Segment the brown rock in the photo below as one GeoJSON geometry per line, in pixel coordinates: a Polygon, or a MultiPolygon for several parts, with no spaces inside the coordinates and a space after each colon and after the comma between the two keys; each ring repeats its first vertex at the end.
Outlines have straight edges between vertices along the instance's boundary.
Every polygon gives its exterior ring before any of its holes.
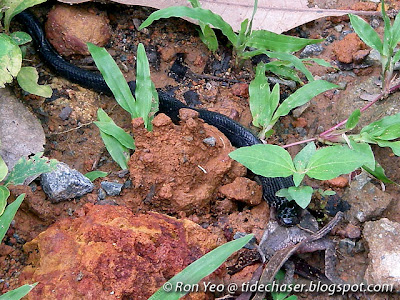
{"type": "Polygon", "coordinates": [[[353,54],[353,61],[356,63],[361,63],[364,59],[370,52],[370,50],[369,49],[365,49],[363,50],[359,50],[353,54]]]}
{"type": "Polygon", "coordinates": [[[232,94],[236,96],[247,97],[245,98],[249,97],[249,91],[248,89],[249,87],[247,83],[235,83],[231,88],[232,94]]]}
{"type": "Polygon", "coordinates": [[[238,177],[231,183],[220,187],[219,192],[226,197],[230,199],[243,202],[249,205],[254,206],[260,204],[262,200],[262,188],[255,182],[247,178],[243,177],[238,177]]]}
{"type": "Polygon", "coordinates": [[[332,187],[344,188],[345,187],[348,185],[348,179],[347,177],[339,176],[339,177],[329,180],[326,181],[327,184],[332,187]]]}
{"type": "MultiPolygon", "coordinates": [[[[64,219],[56,222],[32,241],[24,245],[24,249],[29,255],[29,265],[23,271],[20,277],[22,283],[40,282],[28,295],[26,299],[147,299],[165,282],[195,260],[217,246],[217,237],[189,220],[179,220],[162,214],[154,213],[134,215],[129,209],[119,206],[96,206],[88,204],[84,208],[84,215],[74,219],[64,219]]],[[[209,280],[217,280],[224,275],[220,268],[209,280]]]]}
{"type": "Polygon", "coordinates": [[[98,46],[103,46],[107,43],[111,36],[109,21],[106,14],[93,9],[88,9],[67,5],[57,5],[49,12],[47,21],[45,25],[46,36],[55,49],[62,55],[67,56],[74,54],[89,55],[86,42],[90,42],[98,46]]]}
{"type": "Polygon", "coordinates": [[[345,63],[351,63],[353,60],[353,54],[357,52],[358,50],[362,50],[366,48],[366,46],[361,40],[356,33],[351,33],[347,35],[346,35],[343,40],[334,42],[333,45],[333,51],[339,61],[345,63]]]}
{"type": "Polygon", "coordinates": [[[298,127],[303,128],[307,126],[307,120],[305,118],[301,117],[298,118],[294,121],[292,122],[294,127],[298,127]]]}

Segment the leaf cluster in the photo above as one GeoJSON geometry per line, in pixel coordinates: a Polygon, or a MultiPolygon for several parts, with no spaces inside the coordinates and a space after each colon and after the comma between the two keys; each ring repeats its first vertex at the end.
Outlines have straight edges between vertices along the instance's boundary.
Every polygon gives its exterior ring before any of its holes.
{"type": "MultiPolygon", "coordinates": [[[[281,64],[277,63],[268,65],[269,70],[279,75],[294,79],[299,80],[298,76],[294,74],[289,65],[295,61],[295,65],[302,65],[301,69],[305,71],[308,77],[311,74],[300,60],[289,53],[300,50],[307,45],[318,43],[322,41],[321,39],[306,39],[277,34],[266,30],[252,30],[252,21],[256,12],[258,1],[255,1],[251,20],[245,19],[241,24],[241,28],[239,32],[235,33],[230,25],[220,16],[207,9],[203,9],[192,0],[188,1],[192,3],[193,7],[179,6],[170,7],[153,12],[141,25],[140,30],[152,24],[153,22],[163,18],[178,17],[187,17],[198,21],[202,29],[206,24],[218,29],[225,35],[232,45],[237,55],[237,60],[246,59],[259,54],[264,53],[273,57],[284,57],[286,62],[281,64]],[[247,51],[249,48],[257,50],[251,51],[247,51]]],[[[205,31],[202,36],[206,36],[205,31]]]]}
{"type": "MultiPolygon", "coordinates": [[[[130,113],[132,118],[143,118],[145,126],[148,130],[152,129],[152,120],[156,111],[158,110],[158,94],[150,77],[150,70],[149,65],[143,44],[138,44],[137,55],[137,66],[135,95],[134,97],[122,73],[109,53],[104,48],[98,47],[88,42],[88,48],[97,66],[119,105],[128,112],[130,113]]],[[[129,149],[133,150],[135,147],[133,138],[121,128],[115,124],[105,111],[100,108],[97,110],[98,121],[94,122],[99,129],[101,137],[108,151],[115,162],[123,169],[128,169],[128,161],[130,156],[129,149]]]]}
{"type": "Polygon", "coordinates": [[[310,143],[306,146],[297,154],[293,160],[288,152],[280,146],[265,144],[260,144],[237,149],[229,154],[230,157],[247,167],[256,174],[266,177],[284,177],[293,176],[295,186],[278,191],[277,196],[285,197],[289,200],[294,200],[304,209],[310,202],[313,191],[312,187],[300,185],[306,175],[312,178],[320,180],[327,180],[332,179],[340,175],[349,173],[364,165],[371,168],[375,168],[375,160],[371,149],[368,144],[358,144],[354,142],[351,148],[346,145],[338,145],[321,148],[317,150],[314,143],[310,143]]]}
{"type": "Polygon", "coordinates": [[[384,85],[384,93],[387,94],[389,90],[389,85],[393,75],[394,64],[400,60],[400,51],[395,52],[395,48],[400,41],[400,17],[398,13],[392,25],[385,9],[384,1],[381,0],[381,5],[382,17],[384,21],[384,34],[382,40],[377,33],[368,23],[358,16],[351,14],[349,15],[351,24],[358,35],[368,46],[378,51],[381,57],[380,59],[382,66],[382,74],[384,85]]]}
{"type": "Polygon", "coordinates": [[[256,69],[256,75],[249,85],[250,107],[253,119],[253,125],[262,128],[259,134],[259,138],[263,139],[270,136],[273,132],[272,128],[280,117],[287,115],[291,110],[304,104],[311,100],[313,97],[330,89],[338,88],[338,86],[323,80],[313,80],[297,90],[280,104],[280,95],[279,84],[275,84],[271,92],[267,77],[265,76],[266,64],[262,63],[259,63],[256,69]]]}
{"type": "Polygon", "coordinates": [[[21,88],[30,93],[44,97],[50,97],[52,94],[51,86],[38,84],[38,74],[36,69],[32,67],[22,67],[23,53],[21,49],[21,46],[31,41],[31,37],[26,32],[15,32],[11,34],[8,34],[11,20],[14,16],[26,9],[37,4],[45,2],[47,0],[30,0],[26,1],[20,0],[2,0],[0,3],[0,9],[5,10],[4,15],[4,20],[2,12],[0,15],[0,21],[3,20],[5,31],[7,33],[0,33],[0,88],[4,88],[6,83],[11,83],[14,78],[16,78],[21,88]]]}

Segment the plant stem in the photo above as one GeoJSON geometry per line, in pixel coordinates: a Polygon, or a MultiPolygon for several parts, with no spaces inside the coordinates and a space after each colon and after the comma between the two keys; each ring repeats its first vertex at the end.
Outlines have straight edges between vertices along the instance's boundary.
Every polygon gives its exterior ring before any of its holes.
{"type": "Polygon", "coordinates": [[[305,140],[292,143],[282,146],[282,148],[289,148],[289,147],[305,143],[309,142],[314,141],[317,139],[315,138],[312,138],[305,140]]]}

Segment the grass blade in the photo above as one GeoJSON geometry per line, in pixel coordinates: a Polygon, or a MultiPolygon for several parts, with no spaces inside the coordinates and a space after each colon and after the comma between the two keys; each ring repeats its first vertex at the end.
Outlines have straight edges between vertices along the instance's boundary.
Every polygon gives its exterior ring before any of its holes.
{"type": "Polygon", "coordinates": [[[125,79],[123,75],[115,62],[110,55],[104,48],[98,47],[91,43],[87,43],[89,51],[93,58],[97,67],[100,71],[113,94],[116,100],[122,108],[129,112],[134,119],[135,117],[135,110],[134,103],[135,105],[135,100],[125,79]]]}
{"type": "Polygon", "coordinates": [[[251,34],[246,43],[246,46],[256,48],[262,50],[270,50],[272,51],[289,53],[297,51],[303,48],[308,45],[313,44],[319,43],[323,41],[323,39],[306,39],[289,36],[278,34],[265,30],[254,30],[251,34]]]}
{"type": "Polygon", "coordinates": [[[351,14],[349,14],[350,20],[353,27],[358,36],[369,46],[374,49],[376,49],[382,56],[383,52],[383,45],[378,35],[372,27],[365,21],[361,18],[355,15],[351,14]]]}
{"type": "Polygon", "coordinates": [[[319,94],[326,91],[331,89],[338,88],[338,86],[324,80],[316,80],[318,81],[313,81],[302,87],[292,94],[284,101],[282,103],[278,108],[273,116],[273,120],[275,120],[282,116],[286,115],[293,109],[306,103],[319,94]]]}
{"type": "Polygon", "coordinates": [[[27,284],[10,291],[0,296],[0,300],[18,300],[20,299],[29,293],[38,283],[33,283],[35,284],[27,284]]]}
{"type": "Polygon", "coordinates": [[[0,217],[0,242],[1,242],[5,235],[16,213],[24,198],[25,194],[22,194],[18,196],[16,200],[7,206],[4,212],[0,217]]]}
{"type": "Polygon", "coordinates": [[[215,14],[209,10],[203,9],[199,7],[194,8],[183,6],[174,6],[159,10],[151,14],[141,25],[139,29],[143,29],[151,24],[155,21],[163,18],[178,17],[186,17],[191,18],[195,20],[200,21],[206,24],[210,24],[214,27],[221,30],[222,32],[229,40],[233,45],[237,45],[237,36],[234,32],[232,28],[227,22],[223,20],[221,16],[215,14]]]}
{"type": "Polygon", "coordinates": [[[139,43],[137,51],[137,59],[136,82],[136,88],[135,93],[136,101],[135,105],[136,109],[136,117],[142,117],[144,121],[146,129],[151,130],[152,124],[152,116],[149,115],[154,107],[153,115],[158,109],[158,95],[150,76],[150,70],[148,61],[143,44],[139,43]]]}
{"type": "Polygon", "coordinates": [[[206,254],[188,266],[183,270],[168,281],[164,286],[165,288],[168,284],[171,288],[171,292],[166,292],[162,287],[148,299],[151,300],[175,300],[185,295],[188,292],[174,292],[174,289],[178,283],[183,283],[186,285],[193,285],[199,282],[200,280],[214,271],[231,255],[235,252],[239,250],[251,240],[254,236],[252,233],[241,238],[224,244],[206,254]]]}
{"type": "Polygon", "coordinates": [[[113,137],[117,140],[125,147],[129,149],[134,149],[135,147],[133,138],[121,128],[118,126],[113,122],[105,122],[95,121],[94,124],[103,132],[113,137]]]}

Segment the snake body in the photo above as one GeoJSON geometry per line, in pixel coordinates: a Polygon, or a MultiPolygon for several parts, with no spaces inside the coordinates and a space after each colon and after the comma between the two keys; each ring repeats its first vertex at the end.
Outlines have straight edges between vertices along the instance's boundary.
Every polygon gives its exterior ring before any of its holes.
{"type": "MultiPolygon", "coordinates": [[[[16,16],[17,20],[26,27],[27,32],[31,35],[41,57],[56,73],[69,80],[90,89],[110,95],[112,94],[103,77],[99,74],[84,70],[68,62],[55,51],[46,38],[42,29],[42,25],[34,15],[28,11],[24,11],[16,16]]],[[[165,113],[173,119],[177,118],[179,109],[184,108],[194,109],[205,122],[216,127],[229,139],[233,146],[238,147],[249,146],[262,143],[253,133],[238,123],[224,115],[206,110],[193,108],[189,107],[162,90],[158,90],[159,100],[159,112],[165,113]]],[[[301,208],[293,201],[289,201],[284,198],[278,197],[274,194],[280,189],[289,187],[294,185],[292,177],[288,177],[268,178],[260,176],[259,177],[263,190],[263,198],[272,206],[276,208],[277,217],[280,223],[287,226],[291,226],[299,223],[299,215],[301,208]]],[[[129,83],[132,92],[134,93],[135,83],[129,83]]]]}

